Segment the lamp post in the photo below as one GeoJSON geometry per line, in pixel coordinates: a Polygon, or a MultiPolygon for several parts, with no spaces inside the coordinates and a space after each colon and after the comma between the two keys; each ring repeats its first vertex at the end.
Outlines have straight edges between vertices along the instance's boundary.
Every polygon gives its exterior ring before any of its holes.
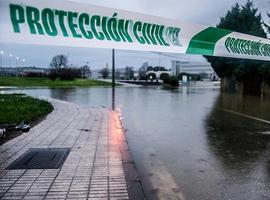
{"type": "Polygon", "coordinates": [[[112,110],[115,110],[115,49],[112,49],[112,110]]]}
{"type": "Polygon", "coordinates": [[[19,57],[17,55],[16,60],[16,69],[18,67],[19,57]]]}
{"type": "Polygon", "coordinates": [[[11,67],[11,64],[12,54],[9,54],[9,67],[11,67]]]}
{"type": "Polygon", "coordinates": [[[3,67],[3,57],[4,51],[1,50],[0,52],[1,56],[1,67],[3,67]]]}

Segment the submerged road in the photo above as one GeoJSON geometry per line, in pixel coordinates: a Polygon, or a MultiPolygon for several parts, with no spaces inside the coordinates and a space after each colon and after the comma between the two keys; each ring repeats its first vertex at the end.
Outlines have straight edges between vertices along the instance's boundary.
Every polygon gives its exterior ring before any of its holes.
{"type": "MultiPolygon", "coordinates": [[[[266,99],[230,94],[221,94],[217,88],[195,86],[184,86],[174,90],[162,87],[154,87],[116,88],[116,103],[126,130],[128,144],[140,176],[147,199],[152,200],[158,199],[215,200],[225,199],[236,200],[270,200],[270,123],[270,101],[266,99]]],[[[5,92],[17,92],[35,96],[43,96],[75,103],[85,107],[94,106],[111,107],[111,88],[68,88],[66,89],[21,89],[5,90],[5,92]]]]}

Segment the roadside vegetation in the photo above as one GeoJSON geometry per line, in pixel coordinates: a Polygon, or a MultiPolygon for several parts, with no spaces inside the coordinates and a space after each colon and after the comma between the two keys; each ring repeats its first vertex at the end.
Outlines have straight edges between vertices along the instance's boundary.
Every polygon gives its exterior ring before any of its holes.
{"type": "Polygon", "coordinates": [[[51,112],[53,111],[53,107],[49,102],[42,100],[37,99],[21,94],[0,94],[0,125],[16,123],[17,124],[24,120],[24,121],[28,121],[31,123],[33,123],[38,120],[46,116],[51,112]]]}
{"type": "Polygon", "coordinates": [[[179,86],[179,81],[177,77],[173,76],[164,76],[160,78],[162,79],[160,80],[163,80],[163,83],[171,86],[175,87],[179,86]]]}
{"type": "Polygon", "coordinates": [[[111,86],[111,83],[103,81],[86,79],[82,79],[64,80],[57,79],[53,80],[46,78],[25,77],[0,77],[0,86],[6,86],[25,87],[83,87],[102,86],[111,86]]]}
{"type": "MultiPolygon", "coordinates": [[[[210,63],[217,74],[224,81],[222,86],[224,91],[234,92],[238,92],[242,94],[250,95],[263,96],[270,96],[270,92],[269,88],[270,84],[270,67],[269,62],[265,61],[253,60],[230,58],[217,57],[205,56],[210,63]]],[[[219,23],[216,27],[220,28],[260,37],[267,38],[267,32],[270,33],[270,24],[263,21],[261,13],[258,12],[258,8],[255,8],[253,1],[249,0],[243,5],[236,4],[229,10],[228,10],[225,16],[221,18],[219,23]]],[[[270,14],[268,14],[269,19],[270,18],[270,14]]]]}
{"type": "Polygon", "coordinates": [[[72,67],[68,65],[68,60],[67,56],[63,55],[57,55],[52,58],[50,65],[52,67],[48,70],[49,72],[36,71],[20,72],[19,74],[8,76],[4,76],[0,77],[0,86],[29,87],[50,87],[54,88],[59,87],[83,87],[104,86],[108,86],[106,87],[112,86],[110,82],[103,81],[90,79],[92,73],[88,64],[81,67],[72,67]]]}

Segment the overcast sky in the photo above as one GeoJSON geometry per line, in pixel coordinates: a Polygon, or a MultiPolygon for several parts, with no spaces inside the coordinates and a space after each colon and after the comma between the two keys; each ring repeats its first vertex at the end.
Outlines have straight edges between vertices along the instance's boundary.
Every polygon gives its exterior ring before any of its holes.
{"type": "MultiPolygon", "coordinates": [[[[245,3],[245,0],[101,0],[72,0],[76,2],[81,2],[115,8],[122,9],[159,16],[186,21],[187,22],[200,24],[208,26],[215,26],[219,21],[220,17],[224,16],[227,10],[228,10],[237,2],[241,4],[245,3]]],[[[10,53],[21,58],[25,58],[26,62],[25,65],[30,66],[49,67],[49,62],[54,55],[61,54],[68,55],[69,63],[77,66],[84,65],[87,61],[92,68],[99,69],[105,66],[107,62],[111,65],[111,51],[103,49],[76,48],[68,47],[46,47],[30,45],[9,45],[0,43],[0,50],[4,51],[6,55],[10,53]]],[[[200,56],[192,56],[176,54],[167,54],[171,56],[161,56],[158,54],[149,52],[121,51],[117,51],[116,54],[117,67],[133,66],[137,68],[141,66],[143,62],[148,61],[150,65],[162,65],[170,68],[170,61],[175,58],[179,58],[180,60],[200,62],[205,60],[200,56]]],[[[254,0],[255,7],[258,7],[264,18],[267,22],[266,12],[270,10],[270,0],[254,0]]],[[[8,59],[5,55],[3,60],[4,66],[8,66],[8,59]]],[[[14,59],[12,63],[16,63],[14,59]]]]}

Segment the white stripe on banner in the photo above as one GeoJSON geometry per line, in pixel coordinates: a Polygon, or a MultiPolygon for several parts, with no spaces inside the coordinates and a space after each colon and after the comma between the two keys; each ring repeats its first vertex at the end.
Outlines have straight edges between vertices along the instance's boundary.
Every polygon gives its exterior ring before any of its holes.
{"type": "Polygon", "coordinates": [[[66,46],[116,49],[133,50],[150,51],[174,53],[207,55],[229,57],[264,60],[270,61],[270,40],[253,36],[215,28],[202,26],[164,18],[115,9],[61,0],[0,0],[0,43],[9,43],[66,46]]]}

